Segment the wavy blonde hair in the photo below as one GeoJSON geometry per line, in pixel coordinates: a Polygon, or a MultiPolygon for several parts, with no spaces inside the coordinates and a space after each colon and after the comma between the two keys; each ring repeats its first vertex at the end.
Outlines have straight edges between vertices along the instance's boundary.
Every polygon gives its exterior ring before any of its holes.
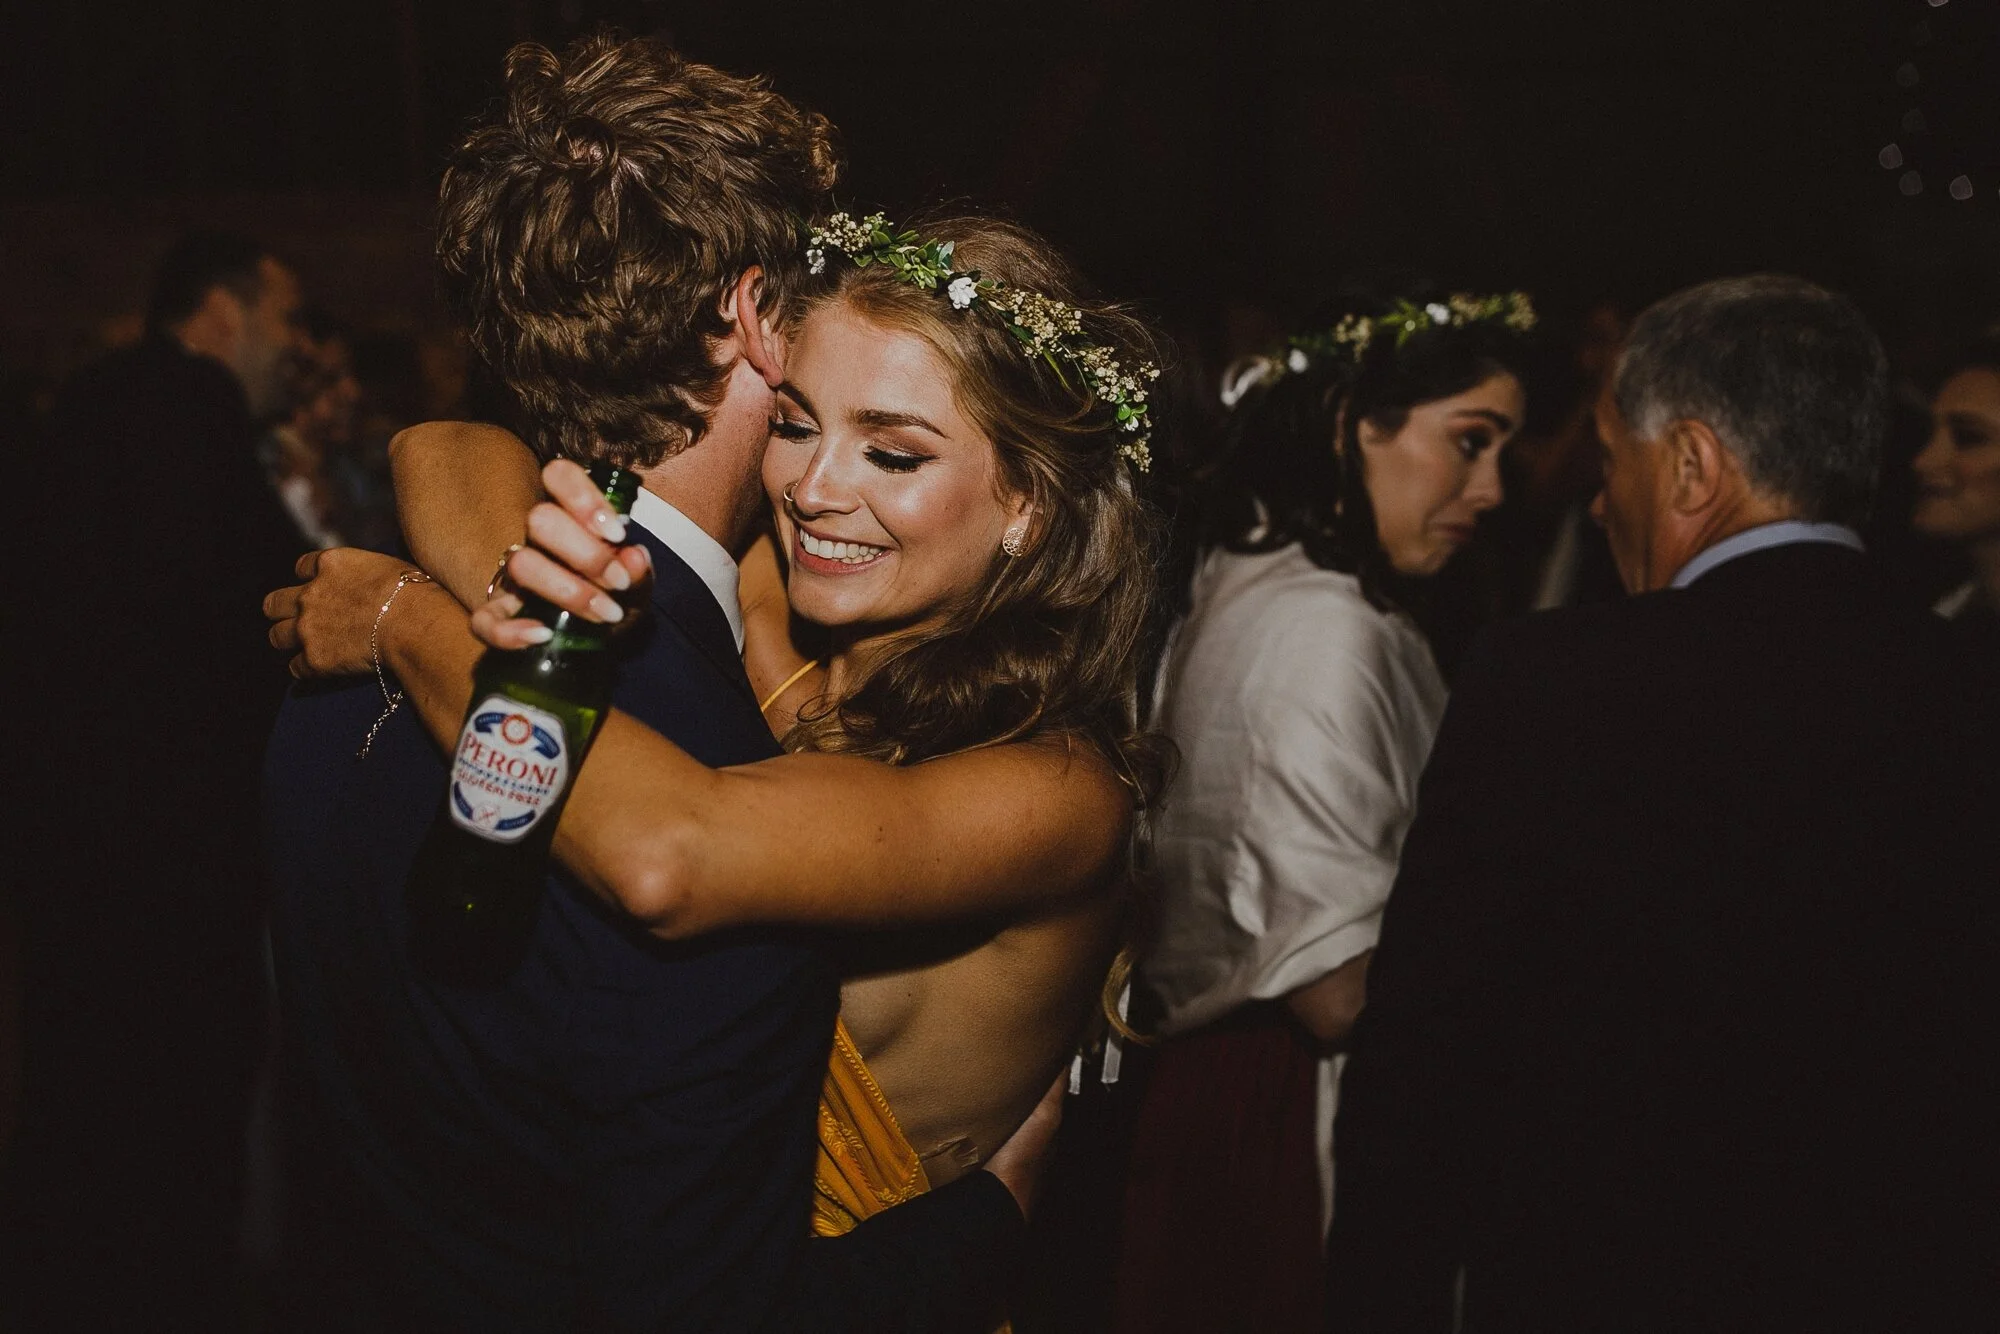
{"type": "MultiPolygon", "coordinates": [[[[1139,497],[1117,448],[1118,424],[1080,381],[1026,355],[998,321],[978,310],[955,310],[942,295],[904,283],[888,267],[837,264],[809,303],[841,302],[874,324],[923,337],[951,369],[958,406],[993,442],[1003,485],[1030,498],[1033,515],[1024,555],[1012,559],[995,549],[989,577],[931,626],[899,634],[846,695],[805,711],[787,744],[802,749],[865,755],[900,765],[984,745],[1055,735],[1094,745],[1130,785],[1141,808],[1155,800],[1167,779],[1169,748],[1137,723],[1138,674],[1154,608],[1161,526],[1157,513],[1139,497]]],[[[1158,360],[1159,343],[1146,325],[1121,306],[1089,300],[1076,276],[1047,243],[1017,224],[974,216],[919,221],[922,235],[956,242],[955,265],[1075,305],[1093,339],[1111,346],[1125,364],[1158,360]]]]}
{"type": "MultiPolygon", "coordinates": [[[[809,306],[838,301],[874,324],[922,337],[950,367],[957,406],[993,441],[1003,486],[1030,498],[1032,518],[1023,556],[1010,558],[996,549],[988,578],[931,626],[897,635],[846,695],[805,709],[787,740],[788,748],[863,755],[901,765],[986,745],[1049,738],[1096,749],[1131,790],[1137,817],[1131,871],[1138,878],[1138,825],[1160,796],[1173,770],[1172,743],[1139,725],[1139,677],[1154,624],[1164,525],[1139,494],[1118,447],[1119,424],[1076,375],[1030,357],[990,313],[955,309],[942,295],[903,282],[886,266],[831,265],[809,306]]],[[[941,216],[914,222],[921,236],[955,243],[953,267],[1064,302],[1082,311],[1086,332],[1129,366],[1161,360],[1161,342],[1128,308],[1090,298],[1077,276],[1048,243],[1018,224],[978,216],[941,216]]],[[[1107,1018],[1123,1032],[1114,997],[1131,968],[1128,949],[1107,979],[1107,1018]]]]}

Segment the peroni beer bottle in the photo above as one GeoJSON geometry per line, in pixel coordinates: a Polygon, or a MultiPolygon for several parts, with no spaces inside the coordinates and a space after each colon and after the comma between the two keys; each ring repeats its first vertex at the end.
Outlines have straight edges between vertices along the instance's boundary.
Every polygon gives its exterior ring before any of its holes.
{"type": "MultiPolygon", "coordinates": [[[[447,981],[475,985],[501,982],[523,958],[540,910],[549,849],[564,800],[609,705],[615,678],[609,626],[573,616],[530,596],[521,614],[542,620],[554,633],[544,644],[521,650],[488,649],[476,668],[471,704],[454,751],[445,802],[417,857],[407,891],[414,954],[428,973],[447,981]]],[[[598,463],[589,470],[611,508],[625,515],[637,493],[638,477],[629,471],[598,463]]]]}

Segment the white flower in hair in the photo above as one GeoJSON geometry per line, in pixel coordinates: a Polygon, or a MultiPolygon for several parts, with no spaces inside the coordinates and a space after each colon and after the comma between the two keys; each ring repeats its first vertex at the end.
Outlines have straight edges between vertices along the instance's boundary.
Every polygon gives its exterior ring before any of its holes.
{"type": "Polygon", "coordinates": [[[1452,317],[1452,310],[1443,303],[1429,303],[1425,308],[1425,312],[1434,324],[1441,325],[1449,323],[1452,317]]]}
{"type": "Polygon", "coordinates": [[[1083,388],[1110,412],[1120,437],[1115,451],[1141,473],[1150,467],[1150,419],[1143,381],[1157,379],[1159,370],[1148,362],[1138,365],[1136,375],[1124,371],[1109,348],[1094,342],[1084,329],[1082,312],[1064,302],[954,268],[955,242],[926,240],[912,231],[898,230],[877,212],[858,221],[841,211],[811,228],[805,253],[812,273],[824,272],[828,249],[837,250],[857,268],[884,265],[901,282],[934,293],[943,292],[954,309],[964,310],[976,303],[996,315],[1025,354],[1048,365],[1057,375],[1067,377],[1065,367],[1079,371],[1083,388]]]}
{"type": "Polygon", "coordinates": [[[1287,353],[1286,364],[1289,370],[1294,373],[1303,373],[1309,368],[1310,358],[1304,350],[1299,348],[1293,348],[1287,353]]]}

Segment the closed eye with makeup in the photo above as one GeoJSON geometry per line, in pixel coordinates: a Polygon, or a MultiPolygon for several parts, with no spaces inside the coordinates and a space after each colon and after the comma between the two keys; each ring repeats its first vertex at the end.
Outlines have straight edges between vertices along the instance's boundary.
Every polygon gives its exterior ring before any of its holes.
{"type": "Polygon", "coordinates": [[[815,309],[802,321],[787,358],[788,379],[777,392],[763,477],[777,516],[779,543],[790,565],[793,609],[808,620],[865,634],[933,622],[989,579],[1004,531],[1021,514],[1021,501],[1003,494],[994,446],[955,403],[950,368],[922,336],[872,322],[836,301],[815,309]]]}

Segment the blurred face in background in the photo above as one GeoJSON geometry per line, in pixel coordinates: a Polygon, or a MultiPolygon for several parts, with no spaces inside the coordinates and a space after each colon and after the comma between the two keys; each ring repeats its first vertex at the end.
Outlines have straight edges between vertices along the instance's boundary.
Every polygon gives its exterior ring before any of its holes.
{"type": "Polygon", "coordinates": [[[1919,493],[1913,513],[1914,528],[1931,537],[1966,545],[2000,540],[2000,367],[1972,367],[1954,374],[1939,390],[1932,404],[1932,431],[1927,445],[1913,462],[1919,493]]]}
{"type": "Polygon", "coordinates": [[[1525,391],[1516,376],[1502,372],[1459,394],[1414,406],[1400,429],[1387,433],[1365,420],[1358,425],[1364,478],[1382,549],[1397,572],[1414,578],[1435,574],[1475,536],[1480,516],[1504,499],[1499,467],[1501,449],[1518,431],[1525,412],[1525,391]]]}
{"type": "Polygon", "coordinates": [[[292,419],[293,427],[323,450],[344,448],[353,438],[361,389],[353,371],[351,354],[346,340],[338,335],[309,343],[300,364],[299,405],[292,419]]]}
{"type": "Polygon", "coordinates": [[[282,411],[295,385],[298,362],[305,349],[300,322],[302,295],[298,279],[287,267],[268,256],[259,261],[259,284],[255,300],[246,303],[229,296],[241,309],[240,330],[233,355],[226,359],[244,384],[252,415],[265,420],[282,411]]]}

